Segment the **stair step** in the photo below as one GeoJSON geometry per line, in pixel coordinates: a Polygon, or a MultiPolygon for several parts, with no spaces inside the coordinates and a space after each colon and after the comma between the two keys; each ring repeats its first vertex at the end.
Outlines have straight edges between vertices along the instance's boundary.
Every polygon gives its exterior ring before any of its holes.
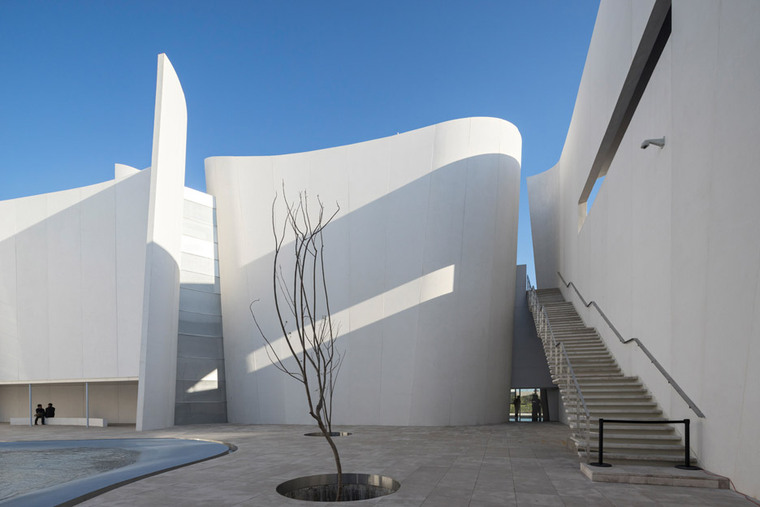
{"type": "MultiPolygon", "coordinates": [[[[674,434],[624,434],[614,433],[608,434],[605,427],[604,440],[605,444],[614,442],[621,443],[654,442],[668,442],[672,445],[680,445],[681,441],[680,437],[674,434]]],[[[598,433],[590,431],[591,441],[598,441],[598,433]]]]}
{"type": "Polygon", "coordinates": [[[615,389],[613,388],[606,390],[591,389],[585,386],[581,385],[581,391],[584,397],[584,398],[597,400],[612,399],[629,399],[652,400],[652,396],[647,392],[642,389],[635,391],[627,391],[620,388],[615,389]]]}
{"type": "Polygon", "coordinates": [[[605,384],[601,385],[592,385],[589,383],[585,383],[582,387],[585,395],[586,391],[590,394],[607,394],[611,391],[622,394],[629,395],[634,395],[638,393],[649,394],[644,387],[637,383],[625,384],[618,383],[614,385],[605,384]]]}
{"type": "MultiPolygon", "coordinates": [[[[596,365],[574,364],[572,367],[574,374],[578,377],[583,376],[587,377],[591,376],[602,377],[609,376],[618,377],[623,375],[617,366],[596,365]]],[[[550,368],[550,371],[554,373],[554,368],[550,368]]]]}
{"type": "Polygon", "coordinates": [[[585,380],[580,384],[585,385],[588,383],[597,382],[622,383],[640,382],[637,380],[630,380],[630,377],[625,377],[623,373],[607,374],[602,375],[593,373],[594,372],[588,373],[585,372],[581,373],[575,372],[577,378],[585,380]]]}
{"type": "MultiPolygon", "coordinates": [[[[662,464],[666,463],[669,464],[682,463],[684,459],[683,455],[655,454],[641,454],[614,452],[609,453],[604,451],[604,461],[608,463],[624,462],[634,464],[638,462],[649,464],[662,464]]],[[[581,458],[585,460],[596,460],[597,456],[596,453],[591,452],[591,456],[586,455],[584,446],[579,445],[579,449],[578,453],[581,458]]],[[[696,460],[692,459],[692,465],[696,464],[696,460]]]]}
{"type": "Polygon", "coordinates": [[[651,401],[651,395],[639,393],[631,394],[625,394],[618,392],[614,392],[605,394],[593,393],[588,392],[581,387],[582,394],[587,403],[593,403],[597,404],[602,403],[614,403],[617,401],[621,403],[630,403],[625,400],[632,400],[629,402],[644,401],[651,401]]]}
{"type": "Polygon", "coordinates": [[[587,378],[591,377],[604,378],[609,377],[618,378],[624,375],[615,367],[609,367],[574,365],[573,368],[573,372],[577,378],[587,378]]]}
{"type": "MultiPolygon", "coordinates": [[[[654,434],[667,435],[671,435],[675,434],[673,426],[662,424],[605,424],[604,431],[605,439],[608,434],[622,437],[626,435],[649,435],[654,434]]],[[[591,420],[590,432],[597,439],[598,419],[591,420]]]]}
{"type": "MultiPolygon", "coordinates": [[[[617,414],[621,413],[640,414],[657,414],[661,413],[654,403],[639,405],[634,406],[630,404],[617,404],[613,405],[597,404],[590,404],[587,400],[586,405],[593,414],[617,414]]],[[[651,419],[662,419],[662,417],[656,415],[652,415],[651,419]]],[[[610,419],[624,419],[623,417],[611,416],[610,419]]],[[[571,396],[569,400],[569,404],[574,404],[574,400],[571,396]]],[[[567,411],[572,412],[573,408],[571,405],[567,411]]],[[[602,417],[607,418],[606,416],[598,415],[595,417],[602,417]]]]}
{"type": "MultiPolygon", "coordinates": [[[[608,442],[605,437],[604,446],[604,452],[622,452],[639,454],[642,453],[650,454],[654,453],[667,454],[676,454],[683,457],[684,453],[684,448],[679,444],[636,443],[608,442]]],[[[592,441],[589,447],[593,451],[598,451],[598,441],[592,441]]]]}
{"type": "MultiPolygon", "coordinates": [[[[654,412],[650,411],[641,411],[641,412],[633,410],[628,411],[608,410],[602,411],[589,409],[591,420],[598,420],[599,418],[608,419],[631,420],[648,420],[659,419],[662,417],[662,413],[658,411],[654,412]]],[[[568,415],[573,415],[572,411],[568,411],[568,415]]]]}
{"type": "Polygon", "coordinates": [[[626,401],[610,401],[598,400],[583,396],[589,409],[594,408],[599,408],[603,409],[616,407],[629,408],[656,408],[657,406],[656,402],[643,400],[638,400],[634,401],[630,400],[626,401]]]}
{"type": "MultiPolygon", "coordinates": [[[[668,437],[678,436],[672,427],[664,425],[640,424],[631,424],[624,428],[617,428],[613,430],[613,425],[605,425],[605,441],[608,437],[614,439],[641,438],[668,437]]],[[[589,433],[592,439],[598,439],[598,425],[597,420],[592,418],[589,425],[589,433]]],[[[578,427],[571,419],[569,427],[580,432],[585,432],[586,428],[584,422],[578,427]]]]}
{"type": "Polygon", "coordinates": [[[596,365],[605,367],[609,365],[617,366],[614,360],[609,356],[605,357],[592,357],[584,356],[580,357],[567,354],[570,361],[574,368],[581,366],[592,366],[596,365]]]}
{"type": "Polygon", "coordinates": [[[610,379],[606,377],[600,377],[596,380],[590,377],[587,377],[583,385],[590,388],[601,387],[616,387],[614,388],[632,387],[643,388],[638,378],[638,377],[617,376],[610,379]]]}
{"type": "Polygon", "coordinates": [[[607,352],[590,354],[585,352],[576,352],[567,350],[567,356],[573,365],[582,363],[601,364],[608,363],[617,364],[612,356],[607,352]]]}

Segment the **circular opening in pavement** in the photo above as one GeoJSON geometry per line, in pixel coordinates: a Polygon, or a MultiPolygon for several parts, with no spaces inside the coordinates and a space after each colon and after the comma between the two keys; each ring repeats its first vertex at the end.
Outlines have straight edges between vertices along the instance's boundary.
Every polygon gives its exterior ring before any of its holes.
{"type": "MultiPolygon", "coordinates": [[[[352,434],[351,432],[329,432],[329,436],[334,437],[348,436],[352,434]]],[[[304,436],[313,437],[322,437],[324,436],[322,432],[311,432],[309,433],[305,433],[304,436]]]]}
{"type": "MultiPolygon", "coordinates": [[[[337,494],[337,474],[321,474],[296,478],[280,484],[276,489],[278,493],[286,497],[293,499],[317,502],[334,502],[337,494]]],[[[343,482],[340,501],[355,501],[371,499],[392,494],[400,488],[400,483],[389,477],[375,474],[345,473],[341,475],[343,482]]]]}

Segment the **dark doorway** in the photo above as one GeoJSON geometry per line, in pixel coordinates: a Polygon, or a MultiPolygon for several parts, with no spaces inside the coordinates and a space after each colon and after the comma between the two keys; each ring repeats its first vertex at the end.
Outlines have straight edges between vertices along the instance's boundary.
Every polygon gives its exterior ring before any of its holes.
{"type": "Polygon", "coordinates": [[[509,420],[517,422],[542,422],[551,420],[548,401],[547,389],[537,388],[518,388],[511,390],[509,410],[509,420]]]}

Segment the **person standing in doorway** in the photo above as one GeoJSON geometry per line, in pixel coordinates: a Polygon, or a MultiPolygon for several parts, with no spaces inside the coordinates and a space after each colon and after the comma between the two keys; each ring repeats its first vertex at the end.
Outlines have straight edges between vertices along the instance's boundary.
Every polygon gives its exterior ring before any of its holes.
{"type": "Polygon", "coordinates": [[[36,426],[41,419],[41,424],[44,425],[45,423],[45,410],[40,403],[39,405],[38,403],[35,413],[35,421],[34,423],[36,426]]]}
{"type": "Polygon", "coordinates": [[[519,394],[516,394],[515,399],[514,397],[513,403],[515,411],[515,422],[519,421],[520,414],[520,410],[521,398],[519,394]]]}
{"type": "Polygon", "coordinates": [[[531,398],[532,421],[536,422],[541,420],[542,411],[541,401],[535,388],[531,398]]]}
{"type": "Polygon", "coordinates": [[[50,402],[45,410],[45,418],[47,419],[56,417],[55,416],[55,408],[52,403],[51,404],[50,402]]]}

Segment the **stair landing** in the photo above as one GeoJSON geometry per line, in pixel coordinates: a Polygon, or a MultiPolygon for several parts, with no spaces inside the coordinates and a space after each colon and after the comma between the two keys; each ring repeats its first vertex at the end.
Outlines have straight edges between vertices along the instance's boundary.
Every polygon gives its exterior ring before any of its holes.
{"type": "Polygon", "coordinates": [[[730,483],[728,478],[707,472],[703,470],[683,470],[668,466],[617,465],[609,468],[595,467],[585,463],[581,463],[581,472],[593,482],[602,482],[628,484],[638,484],[718,489],[729,489],[730,483]]]}

